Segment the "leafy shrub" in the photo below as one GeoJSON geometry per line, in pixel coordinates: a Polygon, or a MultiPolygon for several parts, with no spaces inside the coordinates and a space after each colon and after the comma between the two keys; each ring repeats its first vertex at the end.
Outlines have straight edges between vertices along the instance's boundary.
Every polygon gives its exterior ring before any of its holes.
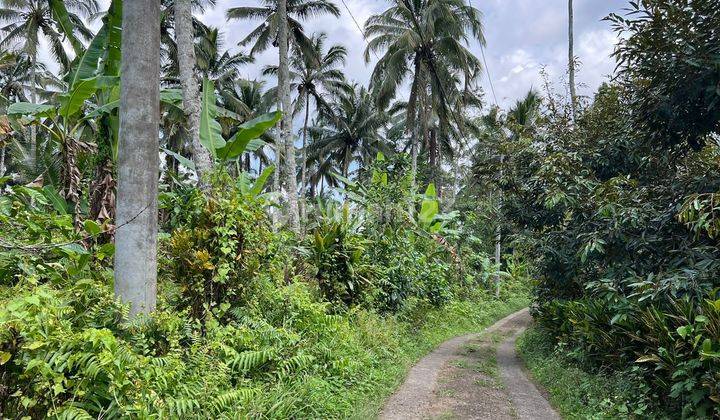
{"type": "Polygon", "coordinates": [[[375,269],[368,260],[368,256],[366,252],[369,242],[361,233],[361,220],[357,217],[350,217],[348,204],[338,210],[331,201],[327,206],[321,206],[321,217],[316,227],[311,230],[309,241],[309,260],[316,268],[315,278],[324,297],[331,302],[337,302],[350,306],[360,303],[366,299],[368,293],[372,291],[374,273],[375,269]]]}
{"type": "Polygon", "coordinates": [[[215,180],[216,186],[207,197],[198,201],[199,211],[188,210],[182,225],[173,232],[167,244],[167,258],[163,266],[167,267],[167,273],[180,288],[177,305],[179,309],[189,308],[191,316],[204,319],[208,312],[214,312],[220,317],[231,306],[240,304],[249,297],[243,293],[249,282],[268,264],[272,265],[273,254],[276,243],[268,219],[261,206],[249,194],[243,194],[227,175],[219,174],[215,180]]]}

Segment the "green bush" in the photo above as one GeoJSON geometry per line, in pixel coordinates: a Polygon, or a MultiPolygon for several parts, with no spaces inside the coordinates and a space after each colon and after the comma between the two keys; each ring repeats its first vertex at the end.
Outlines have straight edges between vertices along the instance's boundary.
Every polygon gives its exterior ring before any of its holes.
{"type": "Polygon", "coordinates": [[[350,208],[346,205],[339,210],[332,201],[327,205],[320,205],[322,213],[316,226],[311,230],[308,241],[309,261],[316,269],[315,279],[324,297],[331,302],[341,303],[345,306],[351,306],[364,302],[372,292],[374,277],[376,269],[369,259],[367,253],[367,249],[370,243],[363,235],[361,231],[361,220],[357,217],[349,216],[350,208]]]}
{"type": "Polygon", "coordinates": [[[172,232],[166,247],[167,253],[161,266],[165,277],[170,278],[179,288],[179,296],[176,305],[180,310],[189,308],[191,316],[198,319],[206,317],[209,311],[223,318],[228,308],[242,304],[250,297],[246,292],[249,282],[263,271],[271,271],[277,264],[276,253],[280,238],[272,232],[269,219],[258,201],[250,195],[244,194],[227,175],[217,174],[215,181],[216,187],[206,196],[194,201],[196,208],[186,208],[182,225],[172,232]]]}

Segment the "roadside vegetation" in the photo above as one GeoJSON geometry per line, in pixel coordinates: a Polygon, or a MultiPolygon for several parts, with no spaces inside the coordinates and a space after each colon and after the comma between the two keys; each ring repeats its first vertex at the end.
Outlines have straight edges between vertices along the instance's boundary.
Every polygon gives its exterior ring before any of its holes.
{"type": "MultiPolygon", "coordinates": [[[[607,19],[622,36],[615,53],[620,65],[616,80],[601,87],[590,103],[582,107],[573,121],[572,113],[548,95],[545,108],[519,138],[506,139],[502,205],[516,243],[531,257],[536,269],[532,312],[545,337],[557,346],[551,358],[530,359],[541,379],[565,379],[543,364],[568,355],[583,371],[603,374],[595,383],[603,384],[606,378],[623,378],[620,385],[633,391],[621,394],[622,401],[610,401],[611,408],[642,417],[660,408],[674,418],[712,418],[720,415],[720,248],[718,243],[720,174],[720,81],[717,27],[720,23],[716,2],[649,1],[632,3],[628,16],[612,15],[607,19]]],[[[590,403],[585,412],[602,409],[601,389],[591,385],[588,390],[590,403]]],[[[570,390],[559,393],[572,400],[577,394],[570,390]]],[[[525,339],[537,343],[538,332],[525,339]]],[[[512,123],[520,121],[509,114],[506,119],[512,123]]]]}
{"type": "Polygon", "coordinates": [[[532,370],[568,416],[648,416],[663,412],[674,418],[720,417],[720,43],[718,1],[636,0],[606,20],[621,35],[616,50],[618,71],[590,97],[579,96],[573,83],[578,65],[573,49],[572,0],[569,4],[568,84],[547,78],[542,91],[532,90],[506,109],[490,105],[479,84],[486,71],[473,50],[484,41],[481,11],[462,0],[394,0],[364,23],[365,62],[377,59],[367,86],[348,79],[342,69],[351,58],[344,46],[305,26],[310,18],[339,16],[342,10],[331,0],[269,0],[223,11],[230,27],[247,29],[239,45],[225,48],[222,32],[196,17],[221,3],[210,0],[117,0],[101,3],[95,0],[0,0],[0,409],[1,418],[338,418],[373,416],[413,362],[445,338],[479,329],[529,303],[538,325],[520,345],[532,370]],[[257,53],[277,48],[278,63],[261,69],[262,80],[242,79],[257,53]],[[587,399],[552,384],[565,380],[587,391],[587,399]],[[51,67],[39,59],[44,48],[55,61],[51,67]]]}

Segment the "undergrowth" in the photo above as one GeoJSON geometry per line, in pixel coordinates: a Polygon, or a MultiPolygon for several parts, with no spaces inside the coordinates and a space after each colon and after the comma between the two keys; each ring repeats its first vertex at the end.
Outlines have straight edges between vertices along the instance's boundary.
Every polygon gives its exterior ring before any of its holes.
{"type": "Polygon", "coordinates": [[[669,418],[662,411],[644,396],[648,386],[642,384],[637,375],[630,370],[626,372],[589,372],[582,369],[583,365],[565,349],[557,348],[551,334],[539,326],[528,329],[518,340],[517,349],[534,379],[547,390],[551,402],[564,418],[571,419],[659,418],[669,418]]]}

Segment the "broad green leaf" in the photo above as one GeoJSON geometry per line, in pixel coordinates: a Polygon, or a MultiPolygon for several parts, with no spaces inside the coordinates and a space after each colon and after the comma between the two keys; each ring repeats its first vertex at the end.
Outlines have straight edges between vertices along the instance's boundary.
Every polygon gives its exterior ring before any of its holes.
{"type": "Polygon", "coordinates": [[[95,236],[100,235],[98,234],[102,233],[102,228],[95,221],[91,220],[85,220],[83,224],[83,225],[85,229],[90,235],[95,236]]]}
{"type": "Polygon", "coordinates": [[[430,183],[427,188],[425,194],[426,197],[435,199],[437,196],[436,189],[434,183],[430,183]]]}
{"type": "Polygon", "coordinates": [[[69,255],[77,255],[75,254],[84,255],[89,254],[89,251],[84,248],[84,247],[77,243],[71,243],[73,244],[69,244],[61,246],[60,249],[69,255]]]}
{"type": "Polygon", "coordinates": [[[17,192],[23,193],[32,199],[33,201],[42,205],[48,205],[49,203],[43,193],[37,189],[24,186],[15,186],[13,189],[17,192]]]}
{"type": "Polygon", "coordinates": [[[116,76],[120,74],[121,56],[122,20],[122,0],[113,0],[105,17],[108,30],[108,33],[105,56],[102,65],[102,74],[116,76]]]}
{"type": "Polygon", "coordinates": [[[418,220],[421,226],[425,228],[429,227],[435,217],[439,211],[439,202],[433,197],[436,197],[435,187],[433,183],[430,183],[426,191],[425,196],[431,198],[427,198],[422,201],[420,213],[418,215],[418,220]]]}
{"type": "Polygon", "coordinates": [[[38,117],[51,117],[55,115],[55,106],[48,104],[36,104],[25,102],[18,102],[11,104],[8,108],[8,115],[30,115],[38,117]]]}
{"type": "Polygon", "coordinates": [[[264,141],[260,139],[252,139],[248,144],[245,149],[246,152],[254,152],[260,149],[266,145],[267,143],[264,141]]]}
{"type": "Polygon", "coordinates": [[[330,174],[339,181],[343,183],[348,186],[355,186],[356,184],[355,182],[345,177],[340,174],[334,172],[330,174]]]}
{"type": "Polygon", "coordinates": [[[81,58],[73,75],[72,83],[70,85],[72,89],[82,80],[91,78],[97,75],[97,71],[99,62],[103,55],[105,46],[107,41],[108,33],[107,22],[101,28],[95,36],[81,58]]]}
{"type": "Polygon", "coordinates": [[[43,194],[52,205],[58,213],[63,214],[63,215],[68,214],[68,206],[66,200],[60,196],[60,195],[54,187],[50,185],[43,186],[43,194]]]}
{"type": "Polygon", "coordinates": [[[61,108],[59,112],[66,118],[70,117],[80,110],[85,102],[99,89],[116,86],[119,81],[119,77],[101,76],[79,81],[70,93],[60,97],[61,108]]]}
{"type": "Polygon", "coordinates": [[[162,89],[160,92],[160,101],[167,104],[178,105],[182,103],[182,93],[181,89],[162,89]]]}
{"type": "Polygon", "coordinates": [[[267,166],[262,172],[255,181],[250,191],[251,195],[255,196],[259,195],[262,191],[266,183],[269,178],[273,173],[276,167],[273,166],[267,166]]]}
{"type": "Polygon", "coordinates": [[[195,171],[195,165],[193,161],[187,158],[186,158],[179,154],[170,150],[163,148],[162,147],[162,151],[169,155],[173,157],[184,166],[189,169],[195,171]]]}
{"type": "Polygon", "coordinates": [[[95,109],[91,112],[87,114],[85,118],[88,119],[98,117],[103,114],[109,113],[118,108],[120,104],[120,100],[114,100],[95,109]]]}
{"type": "Polygon", "coordinates": [[[3,365],[7,363],[10,359],[12,355],[8,352],[3,352],[5,351],[1,352],[0,353],[0,365],[3,365]]]}
{"type": "Polygon", "coordinates": [[[202,103],[200,126],[200,141],[203,146],[208,149],[213,157],[217,157],[217,151],[226,145],[221,133],[221,126],[215,119],[217,114],[216,109],[216,98],[214,90],[214,83],[206,78],[203,80],[202,103]]]}
{"type": "Polygon", "coordinates": [[[64,0],[49,0],[50,10],[54,18],[56,24],[59,25],[61,33],[66,36],[73,48],[77,57],[83,53],[83,47],[82,45],[75,35],[75,27],[70,19],[69,14],[66,8],[64,0]]]}
{"type": "Polygon", "coordinates": [[[230,139],[224,147],[217,150],[217,155],[223,160],[228,160],[233,159],[245,152],[251,140],[255,140],[266,131],[277,123],[283,115],[280,111],[272,113],[268,113],[254,119],[246,122],[239,126],[237,133],[230,139]]]}
{"type": "Polygon", "coordinates": [[[685,338],[692,330],[692,326],[681,326],[676,329],[677,333],[683,338],[685,338]]]}

